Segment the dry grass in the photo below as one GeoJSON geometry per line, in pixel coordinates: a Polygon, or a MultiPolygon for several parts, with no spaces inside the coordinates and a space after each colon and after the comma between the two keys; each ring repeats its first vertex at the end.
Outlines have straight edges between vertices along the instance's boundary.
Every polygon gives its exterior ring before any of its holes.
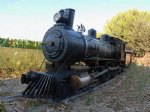
{"type": "Polygon", "coordinates": [[[28,108],[37,106],[43,103],[43,101],[42,100],[34,99],[26,99],[24,103],[25,103],[25,108],[28,108]]]}
{"type": "Polygon", "coordinates": [[[144,57],[134,57],[133,59],[137,65],[142,66],[149,66],[150,68],[150,53],[146,53],[144,57]]]}
{"type": "MultiPolygon", "coordinates": [[[[30,70],[34,70],[38,71],[44,58],[42,53],[41,50],[22,49],[16,48],[6,48],[0,47],[0,78],[16,78],[21,77],[19,76],[23,73],[25,73],[30,70]]],[[[44,70],[44,67],[41,69],[44,70]]]]}
{"type": "Polygon", "coordinates": [[[9,92],[4,92],[0,91],[0,96],[8,96],[12,94],[9,92]]]}

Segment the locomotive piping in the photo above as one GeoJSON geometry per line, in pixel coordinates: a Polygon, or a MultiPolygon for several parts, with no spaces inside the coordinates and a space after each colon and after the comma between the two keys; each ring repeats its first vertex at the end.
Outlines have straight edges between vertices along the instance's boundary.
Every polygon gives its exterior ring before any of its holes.
{"type": "Polygon", "coordinates": [[[85,43],[85,53],[84,53],[86,57],[88,48],[87,40],[85,36],[83,36],[85,43]]]}

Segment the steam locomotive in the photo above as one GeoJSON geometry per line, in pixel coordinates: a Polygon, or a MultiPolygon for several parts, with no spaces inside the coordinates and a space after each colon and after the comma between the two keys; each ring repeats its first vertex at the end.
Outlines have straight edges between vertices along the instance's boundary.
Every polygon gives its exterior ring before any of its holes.
{"type": "Polygon", "coordinates": [[[22,74],[21,79],[21,84],[28,84],[27,88],[21,94],[26,97],[37,98],[44,98],[61,99],[69,97],[79,92],[79,91],[86,90],[90,86],[95,84],[99,84],[103,83],[119,74],[121,72],[122,72],[126,65],[126,54],[128,53],[125,49],[125,42],[117,38],[110,36],[106,34],[102,35],[100,38],[96,38],[96,30],[92,29],[88,30],[88,35],[84,35],[80,32],[73,30],[73,25],[75,10],[73,9],[65,9],[60,11],[54,15],[54,21],[57,23],[47,31],[43,39],[42,44],[42,49],[44,56],[47,61],[46,66],[47,72],[39,72],[31,71],[26,74],[22,74]]]}

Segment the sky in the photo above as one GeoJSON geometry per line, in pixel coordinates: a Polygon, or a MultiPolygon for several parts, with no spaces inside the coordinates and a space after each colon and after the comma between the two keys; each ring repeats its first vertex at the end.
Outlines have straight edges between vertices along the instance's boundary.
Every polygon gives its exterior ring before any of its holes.
{"type": "Polygon", "coordinates": [[[77,30],[77,25],[80,25],[81,23],[85,26],[86,30],[93,28],[97,30],[97,32],[102,32],[105,24],[114,16],[120,12],[129,10],[130,9],[136,9],[150,11],[150,0],[0,0],[0,37],[8,38],[6,37],[13,38],[22,39],[35,40],[42,41],[43,38],[46,31],[55,24],[53,21],[53,15],[61,9],[69,8],[73,8],[76,12],[75,13],[74,26],[74,30],[77,30]]]}

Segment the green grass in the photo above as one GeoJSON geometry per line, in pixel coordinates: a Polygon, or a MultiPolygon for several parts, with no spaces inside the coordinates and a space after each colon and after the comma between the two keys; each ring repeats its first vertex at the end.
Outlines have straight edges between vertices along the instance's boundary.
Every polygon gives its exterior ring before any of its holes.
{"type": "MultiPolygon", "coordinates": [[[[26,49],[12,48],[6,48],[0,47],[0,78],[16,78],[21,77],[19,76],[23,73],[26,73],[27,71],[32,70],[39,71],[39,69],[44,58],[41,50],[26,49]]],[[[40,70],[44,70],[44,65],[43,68],[40,70]]]]}
{"type": "Polygon", "coordinates": [[[86,105],[89,105],[87,106],[91,105],[94,99],[93,96],[89,95],[86,97],[86,105]]]}
{"type": "Polygon", "coordinates": [[[144,91],[146,86],[149,85],[150,85],[150,69],[149,71],[150,68],[142,67],[141,74],[143,74],[139,77],[138,82],[138,87],[139,95],[139,99],[142,100],[144,96],[144,91]]]}
{"type": "Polygon", "coordinates": [[[2,81],[0,79],[0,87],[3,86],[7,85],[2,81]]]}
{"type": "Polygon", "coordinates": [[[139,66],[135,63],[132,63],[130,67],[128,69],[127,68],[125,73],[127,76],[127,78],[124,84],[125,88],[128,89],[133,88],[139,93],[137,93],[138,95],[137,96],[140,101],[144,98],[144,91],[147,85],[148,87],[150,84],[150,67],[146,66],[148,67],[144,66],[139,66]]]}
{"type": "Polygon", "coordinates": [[[6,110],[4,105],[0,100],[0,112],[6,112],[6,110]]]}

